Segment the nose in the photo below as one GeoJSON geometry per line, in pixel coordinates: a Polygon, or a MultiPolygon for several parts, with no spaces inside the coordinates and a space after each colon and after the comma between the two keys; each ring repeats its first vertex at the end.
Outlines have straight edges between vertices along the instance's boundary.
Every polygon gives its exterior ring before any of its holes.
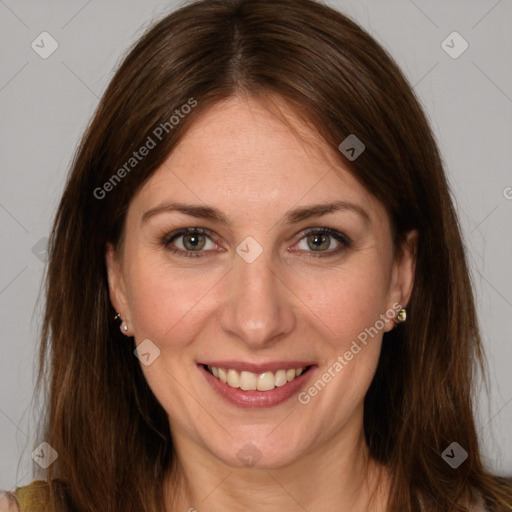
{"type": "Polygon", "coordinates": [[[296,322],[292,301],[293,293],[284,283],[279,275],[277,267],[264,252],[253,263],[248,263],[236,255],[234,262],[234,267],[229,273],[225,282],[226,290],[225,299],[218,311],[221,329],[230,336],[236,337],[249,348],[254,350],[270,347],[277,343],[294,329],[296,322]]]}

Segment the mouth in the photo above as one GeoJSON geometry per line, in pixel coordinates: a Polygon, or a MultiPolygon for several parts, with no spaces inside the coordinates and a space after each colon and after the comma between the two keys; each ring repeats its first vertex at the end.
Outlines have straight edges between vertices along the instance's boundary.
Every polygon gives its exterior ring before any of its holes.
{"type": "Polygon", "coordinates": [[[269,391],[282,386],[294,380],[311,368],[311,366],[304,366],[296,368],[284,369],[279,369],[276,371],[268,371],[257,373],[244,370],[240,371],[229,368],[225,368],[209,365],[203,365],[209,373],[222,382],[233,388],[248,391],[269,391]]]}
{"type": "Polygon", "coordinates": [[[278,363],[271,365],[261,365],[239,364],[235,362],[223,362],[225,363],[197,364],[199,368],[212,388],[227,401],[239,407],[270,407],[275,406],[287,400],[292,396],[297,393],[314,372],[315,365],[300,363],[278,363]]]}

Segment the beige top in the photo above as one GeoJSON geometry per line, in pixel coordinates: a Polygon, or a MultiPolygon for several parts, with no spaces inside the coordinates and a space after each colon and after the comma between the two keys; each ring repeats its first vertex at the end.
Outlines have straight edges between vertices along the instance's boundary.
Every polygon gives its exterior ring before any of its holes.
{"type": "MultiPolygon", "coordinates": [[[[49,493],[47,481],[37,480],[28,485],[17,488],[14,493],[7,493],[0,490],[0,512],[45,512],[47,509],[46,505],[49,500],[49,493]]],[[[478,505],[471,509],[474,512],[486,512],[482,498],[478,505]]],[[[66,512],[65,506],[58,507],[56,512],[66,512]]]]}
{"type": "MultiPolygon", "coordinates": [[[[49,499],[49,488],[47,482],[42,480],[37,480],[28,485],[17,488],[13,493],[0,491],[0,512],[46,512],[49,499]]],[[[56,512],[67,512],[63,505],[56,509],[56,512]]]]}

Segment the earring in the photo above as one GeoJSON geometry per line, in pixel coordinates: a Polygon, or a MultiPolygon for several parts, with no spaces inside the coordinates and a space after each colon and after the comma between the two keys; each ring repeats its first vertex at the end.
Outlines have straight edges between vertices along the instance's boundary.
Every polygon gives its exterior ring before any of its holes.
{"type": "Polygon", "coordinates": [[[128,331],[128,327],[125,321],[121,319],[121,318],[120,314],[117,314],[114,318],[115,321],[121,320],[121,322],[120,329],[123,333],[128,331]]]}
{"type": "Polygon", "coordinates": [[[398,314],[395,321],[396,324],[401,324],[405,322],[407,317],[406,308],[402,308],[398,313],[398,314]]]}

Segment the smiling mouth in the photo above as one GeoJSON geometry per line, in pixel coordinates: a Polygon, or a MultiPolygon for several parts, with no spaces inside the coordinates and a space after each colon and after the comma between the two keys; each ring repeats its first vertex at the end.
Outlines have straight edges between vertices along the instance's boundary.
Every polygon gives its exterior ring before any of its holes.
{"type": "Polygon", "coordinates": [[[282,386],[298,378],[309,370],[312,366],[306,366],[294,369],[280,369],[276,371],[266,371],[262,373],[255,373],[247,371],[239,371],[227,368],[223,368],[207,365],[202,365],[211,375],[222,382],[233,388],[248,391],[269,391],[282,386]]]}

